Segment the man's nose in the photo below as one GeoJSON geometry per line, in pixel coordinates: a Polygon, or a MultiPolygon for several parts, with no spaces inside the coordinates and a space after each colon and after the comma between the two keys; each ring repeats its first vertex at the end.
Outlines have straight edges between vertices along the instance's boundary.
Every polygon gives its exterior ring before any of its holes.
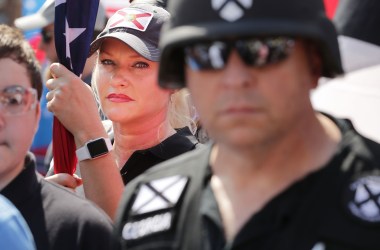
{"type": "Polygon", "coordinates": [[[244,63],[240,56],[236,50],[232,50],[227,62],[223,71],[223,76],[222,80],[223,84],[227,87],[243,87],[251,84],[254,80],[251,73],[252,69],[244,63]]]}

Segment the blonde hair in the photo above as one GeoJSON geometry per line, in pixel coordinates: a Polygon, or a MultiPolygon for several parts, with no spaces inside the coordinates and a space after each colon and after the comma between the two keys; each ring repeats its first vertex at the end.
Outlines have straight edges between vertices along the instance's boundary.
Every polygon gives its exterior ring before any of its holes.
{"type": "Polygon", "coordinates": [[[190,129],[193,134],[195,134],[197,128],[196,123],[194,119],[194,108],[190,100],[190,94],[186,87],[182,89],[178,90],[172,94],[170,98],[169,109],[168,116],[169,114],[169,122],[173,128],[181,128],[186,126],[190,129]]]}
{"type": "MultiPolygon", "coordinates": [[[[187,89],[184,88],[180,90],[176,90],[173,94],[171,94],[169,103],[168,108],[168,117],[170,125],[175,129],[183,128],[187,126],[193,134],[195,134],[197,127],[194,115],[194,108],[190,100],[190,95],[187,89]]],[[[98,104],[99,114],[104,114],[101,108],[98,91],[97,90],[97,75],[99,74],[98,63],[96,63],[92,74],[91,85],[95,98],[98,104]]]]}

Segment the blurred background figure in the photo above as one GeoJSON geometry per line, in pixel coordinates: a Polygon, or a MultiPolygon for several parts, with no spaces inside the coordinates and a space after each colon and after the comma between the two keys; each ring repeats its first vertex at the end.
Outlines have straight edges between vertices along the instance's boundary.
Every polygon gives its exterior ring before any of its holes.
{"type": "Polygon", "coordinates": [[[346,73],[357,70],[380,64],[380,34],[379,30],[380,20],[380,2],[373,0],[366,0],[360,1],[346,0],[344,1],[340,1],[333,20],[340,35],[339,37],[339,41],[342,54],[342,62],[346,73]]]}
{"type": "Polygon", "coordinates": [[[7,249],[16,250],[32,250],[36,249],[33,237],[27,224],[22,216],[15,206],[6,198],[2,195],[0,195],[0,249],[7,250],[7,249]]]}
{"type": "Polygon", "coordinates": [[[315,109],[335,115],[339,117],[348,118],[351,120],[359,132],[372,139],[380,142],[380,119],[378,115],[378,110],[380,106],[380,36],[379,28],[380,26],[380,1],[374,0],[341,0],[335,13],[333,20],[340,35],[339,41],[342,57],[343,66],[346,72],[346,76],[333,80],[325,79],[320,85],[312,94],[313,105],[315,109]]]}
{"type": "Polygon", "coordinates": [[[21,14],[21,0],[0,0],[0,23],[3,24],[12,25],[15,18],[19,17],[21,14]]]}
{"type": "MultiPolygon", "coordinates": [[[[54,24],[55,0],[46,0],[39,10],[36,13],[18,18],[14,22],[15,26],[24,31],[36,30],[40,30],[41,40],[39,44],[39,49],[44,52],[49,63],[57,62],[58,58],[56,52],[55,44],[54,39],[54,24]]],[[[100,3],[97,15],[97,17],[94,29],[94,39],[102,31],[106,24],[107,20],[106,11],[102,3],[100,3]]],[[[89,58],[88,62],[86,64],[83,74],[83,80],[89,84],[90,84],[91,80],[91,76],[92,68],[95,62],[93,58],[89,58]]]]}

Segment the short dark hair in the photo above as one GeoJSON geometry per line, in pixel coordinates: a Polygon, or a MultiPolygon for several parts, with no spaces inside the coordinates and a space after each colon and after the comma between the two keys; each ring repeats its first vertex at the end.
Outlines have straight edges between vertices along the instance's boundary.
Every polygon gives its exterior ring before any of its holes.
{"type": "Polygon", "coordinates": [[[23,64],[26,68],[33,88],[37,90],[38,95],[38,99],[40,99],[42,92],[42,85],[41,68],[39,63],[35,56],[35,54],[33,50],[28,42],[24,37],[20,30],[17,29],[4,24],[0,24],[0,59],[9,58],[13,60],[18,63],[23,64]]]}

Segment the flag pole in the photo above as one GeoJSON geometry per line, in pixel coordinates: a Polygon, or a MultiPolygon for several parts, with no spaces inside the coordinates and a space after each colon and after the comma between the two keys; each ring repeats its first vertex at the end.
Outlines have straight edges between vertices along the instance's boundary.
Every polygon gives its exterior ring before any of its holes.
{"type": "MultiPolygon", "coordinates": [[[[78,76],[82,74],[87,58],[89,52],[90,42],[91,44],[99,4],[99,0],[55,0],[55,23],[54,21],[55,44],[59,62],[78,76]]],[[[75,152],[76,147],[73,135],[64,127],[56,117],[54,117],[53,124],[53,143],[54,173],[67,173],[73,175],[76,170],[77,159],[75,152]]]]}

